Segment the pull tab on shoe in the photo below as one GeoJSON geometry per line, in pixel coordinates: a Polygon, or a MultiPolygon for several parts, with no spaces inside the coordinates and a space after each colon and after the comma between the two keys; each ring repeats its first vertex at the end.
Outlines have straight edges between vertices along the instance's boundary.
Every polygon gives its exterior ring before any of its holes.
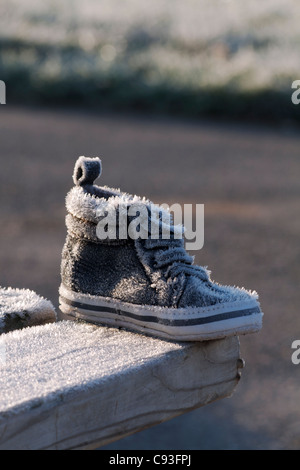
{"type": "Polygon", "coordinates": [[[94,181],[101,175],[102,168],[101,161],[98,157],[92,158],[86,157],[81,155],[76,162],[74,170],[73,177],[74,184],[78,186],[89,185],[93,185],[94,181]]]}

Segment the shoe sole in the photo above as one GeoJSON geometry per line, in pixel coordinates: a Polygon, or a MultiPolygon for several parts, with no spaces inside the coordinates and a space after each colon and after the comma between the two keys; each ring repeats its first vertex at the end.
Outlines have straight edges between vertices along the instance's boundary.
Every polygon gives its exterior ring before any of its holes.
{"type": "Polygon", "coordinates": [[[77,293],[72,291],[61,285],[59,291],[60,309],[66,319],[76,319],[112,327],[120,327],[141,333],[177,341],[200,341],[216,339],[228,336],[247,334],[257,332],[261,329],[263,313],[257,300],[241,301],[201,308],[172,308],[138,305],[103,297],[77,293]]]}

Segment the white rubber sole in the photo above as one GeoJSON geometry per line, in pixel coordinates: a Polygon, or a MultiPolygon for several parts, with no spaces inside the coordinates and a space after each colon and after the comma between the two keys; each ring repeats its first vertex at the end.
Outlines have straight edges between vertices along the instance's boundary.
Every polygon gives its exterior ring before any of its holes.
{"type": "Polygon", "coordinates": [[[210,340],[235,335],[239,335],[258,332],[262,326],[262,313],[258,301],[254,299],[246,302],[238,302],[228,303],[202,308],[170,308],[132,304],[104,297],[82,294],[74,292],[61,285],[59,291],[60,310],[67,319],[79,319],[98,324],[115,327],[121,327],[141,333],[159,337],[170,340],[183,341],[199,341],[210,340]]]}

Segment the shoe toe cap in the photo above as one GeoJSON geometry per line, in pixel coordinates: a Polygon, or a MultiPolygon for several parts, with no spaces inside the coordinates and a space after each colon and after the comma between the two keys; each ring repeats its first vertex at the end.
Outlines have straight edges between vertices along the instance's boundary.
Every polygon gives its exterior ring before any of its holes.
{"type": "Polygon", "coordinates": [[[252,292],[242,288],[230,286],[226,286],[213,282],[205,282],[201,281],[195,277],[191,276],[187,279],[185,288],[178,305],[179,308],[184,307],[205,307],[223,303],[239,301],[249,301],[257,300],[258,296],[256,292],[252,292]]]}

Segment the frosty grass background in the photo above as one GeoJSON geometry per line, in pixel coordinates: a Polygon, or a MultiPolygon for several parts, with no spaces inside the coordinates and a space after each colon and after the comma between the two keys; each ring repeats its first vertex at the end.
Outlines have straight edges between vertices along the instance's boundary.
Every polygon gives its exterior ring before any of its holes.
{"type": "Polygon", "coordinates": [[[0,78],[7,83],[7,99],[14,102],[93,105],[107,109],[138,109],[194,116],[220,116],[299,120],[300,110],[291,103],[291,83],[300,77],[300,0],[250,0],[243,2],[236,0],[134,0],[48,0],[44,2],[37,0],[2,0],[0,4],[0,78]]]}

